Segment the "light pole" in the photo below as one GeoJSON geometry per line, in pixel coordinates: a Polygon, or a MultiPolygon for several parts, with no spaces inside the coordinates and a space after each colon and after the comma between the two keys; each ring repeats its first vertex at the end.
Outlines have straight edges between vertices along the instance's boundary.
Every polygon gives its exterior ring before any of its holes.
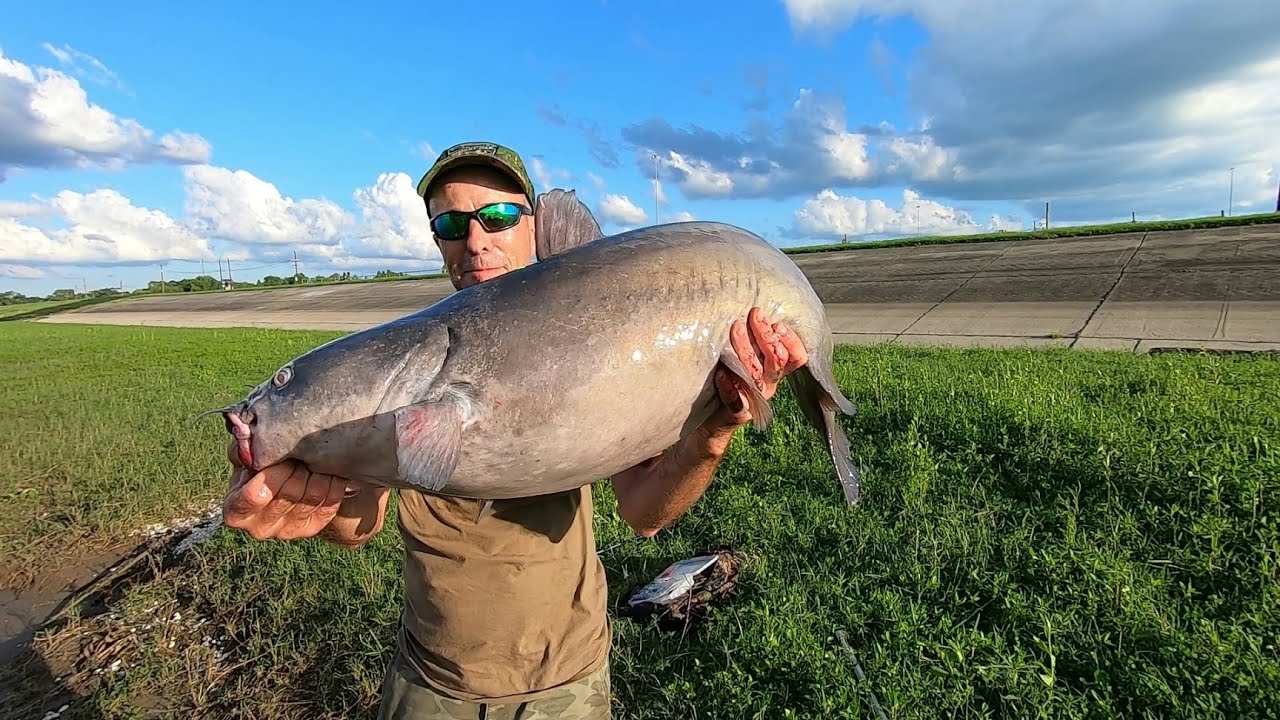
{"type": "Polygon", "coordinates": [[[653,153],[652,158],[654,161],[654,183],[653,187],[655,208],[655,218],[654,223],[658,225],[659,215],[659,167],[660,159],[658,154],[653,153]]]}
{"type": "Polygon", "coordinates": [[[1234,167],[1231,167],[1229,171],[1229,203],[1227,212],[1228,216],[1232,215],[1233,197],[1234,167]]]}

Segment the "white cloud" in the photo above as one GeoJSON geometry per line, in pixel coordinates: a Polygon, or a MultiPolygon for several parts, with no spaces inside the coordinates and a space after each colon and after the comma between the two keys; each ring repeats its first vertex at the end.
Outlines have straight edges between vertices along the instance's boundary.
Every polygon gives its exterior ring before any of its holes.
{"type": "Polygon", "coordinates": [[[880,199],[865,200],[855,196],[842,196],[829,189],[825,189],[807,200],[794,212],[792,234],[810,237],[839,238],[843,236],[934,235],[958,234],[1017,228],[1023,224],[1015,219],[993,216],[985,227],[976,222],[968,212],[923,198],[910,189],[904,191],[901,205],[895,209],[880,199]]]}
{"type": "Polygon", "coordinates": [[[119,118],[104,108],[91,102],[77,80],[59,71],[43,67],[33,67],[6,57],[0,50],[0,181],[11,170],[19,168],[96,168],[118,169],[134,163],[181,163],[206,162],[212,152],[209,143],[201,136],[179,131],[166,134],[157,139],[154,132],[134,120],[119,118]]]}
{"type": "Polygon", "coordinates": [[[1234,207],[1250,213],[1256,213],[1277,211],[1280,200],[1280,168],[1274,165],[1269,167],[1255,167],[1244,172],[1237,171],[1240,181],[1241,193],[1235,196],[1234,207]]]}
{"type": "MultiPolygon", "coordinates": [[[[43,279],[47,274],[39,268],[29,266],[21,265],[6,264],[0,263],[0,277],[23,280],[43,279]]],[[[0,227],[4,223],[4,219],[0,219],[0,227]]]]}
{"type": "Polygon", "coordinates": [[[319,199],[295,199],[283,196],[273,184],[257,177],[250,172],[206,165],[197,165],[184,168],[187,197],[185,211],[199,232],[215,237],[251,245],[260,244],[265,245],[334,244],[353,227],[353,219],[347,211],[331,201],[319,199]]]}
{"type": "Polygon", "coordinates": [[[188,170],[186,216],[176,219],[161,211],[136,206],[115,190],[101,189],[85,195],[66,190],[51,199],[0,203],[0,263],[6,263],[6,277],[20,277],[13,268],[43,265],[109,265],[228,259],[241,263],[285,262],[297,253],[306,272],[325,273],[341,270],[392,268],[422,270],[436,269],[441,262],[412,179],[405,173],[382,173],[371,186],[353,191],[355,214],[327,200],[287,198],[272,184],[249,173],[199,165],[188,170]]]}
{"type": "Polygon", "coordinates": [[[572,173],[562,168],[554,168],[548,165],[541,156],[534,155],[529,157],[528,166],[531,177],[535,184],[535,189],[540,193],[555,187],[562,187],[573,179],[572,173]]]}
{"type": "Polygon", "coordinates": [[[636,205],[625,195],[607,194],[601,199],[599,210],[602,219],[623,226],[633,226],[643,222],[648,218],[645,211],[636,205]]]}
{"type": "Polygon", "coordinates": [[[193,232],[162,211],[137,206],[114,190],[100,189],[87,194],[64,190],[46,202],[48,215],[63,221],[56,227],[42,227],[24,223],[13,217],[0,217],[0,235],[7,240],[0,248],[0,262],[28,264],[132,264],[184,260],[197,261],[214,257],[213,250],[206,239],[193,232]]]}
{"type": "Polygon", "coordinates": [[[412,153],[424,159],[429,163],[434,162],[438,155],[438,153],[430,143],[425,141],[419,143],[412,148],[412,153]]]}
{"type": "Polygon", "coordinates": [[[344,249],[352,255],[376,257],[382,260],[407,259],[419,264],[426,260],[439,261],[441,257],[432,237],[428,219],[420,197],[416,194],[416,182],[403,172],[381,174],[372,186],[355,191],[353,197],[361,213],[362,222],[352,243],[344,243],[344,249]]]}
{"type": "Polygon", "coordinates": [[[65,44],[60,48],[54,47],[51,43],[42,43],[42,47],[63,65],[68,67],[79,76],[104,85],[109,84],[114,85],[121,90],[125,90],[124,84],[115,72],[111,70],[96,57],[65,44]]]}
{"type": "Polygon", "coordinates": [[[715,170],[709,161],[687,159],[683,154],[674,150],[667,150],[665,160],[666,164],[680,171],[682,177],[677,184],[687,196],[705,198],[728,197],[734,189],[734,180],[728,173],[715,170]]]}
{"type": "Polygon", "coordinates": [[[45,215],[51,212],[50,206],[46,203],[31,201],[12,201],[0,200],[0,217],[23,217],[45,215]]]}
{"type": "Polygon", "coordinates": [[[552,184],[551,175],[546,165],[540,157],[535,156],[530,158],[530,170],[537,188],[550,188],[552,184]]]}
{"type": "Polygon", "coordinates": [[[920,132],[897,134],[887,125],[850,130],[846,111],[841,101],[802,87],[777,129],[756,122],[747,134],[718,133],[700,129],[680,130],[657,118],[624,128],[621,135],[637,147],[637,162],[648,172],[643,160],[655,153],[662,157],[676,186],[689,198],[771,197],[780,198],[812,193],[824,187],[876,185],[899,180],[912,181],[949,178],[954,171],[954,156],[920,132]]]}

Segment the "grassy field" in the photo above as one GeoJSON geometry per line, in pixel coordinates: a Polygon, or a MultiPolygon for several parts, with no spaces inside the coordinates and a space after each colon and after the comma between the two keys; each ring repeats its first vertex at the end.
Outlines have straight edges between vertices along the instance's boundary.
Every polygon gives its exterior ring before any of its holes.
{"type": "MultiPolygon", "coordinates": [[[[674,561],[710,546],[730,545],[746,559],[736,595],[688,636],[663,632],[645,622],[617,618],[613,676],[619,718],[771,717],[873,718],[872,693],[889,718],[961,717],[1148,718],[1278,717],[1280,652],[1280,362],[1276,358],[1043,351],[936,350],[883,346],[840,348],[836,376],[862,411],[845,424],[864,472],[864,505],[846,509],[817,435],[806,426],[785,388],[776,402],[778,422],[766,436],[744,429],[706,497],[674,527],[650,542],[626,542],[603,555],[615,601],[674,561]],[[835,637],[845,632],[866,676],[860,682],[835,637]]],[[[372,717],[399,607],[401,543],[391,524],[372,544],[352,553],[313,542],[260,544],[224,529],[157,578],[129,589],[108,614],[77,622],[38,640],[48,671],[22,674],[10,701],[36,717],[61,705],[60,692],[93,693],[61,717],[130,717],[164,709],[197,717],[372,717]]],[[[0,451],[0,549],[41,563],[216,499],[225,485],[224,434],[216,420],[191,425],[190,416],[238,394],[288,357],[338,333],[8,324],[0,325],[0,424],[8,441],[0,451]]],[[[596,526],[601,548],[628,537],[606,487],[599,487],[596,526]]]]}
{"type": "Polygon", "coordinates": [[[109,296],[98,296],[67,300],[38,301],[0,306],[0,321],[36,318],[62,311],[108,302],[117,298],[109,296]]]}

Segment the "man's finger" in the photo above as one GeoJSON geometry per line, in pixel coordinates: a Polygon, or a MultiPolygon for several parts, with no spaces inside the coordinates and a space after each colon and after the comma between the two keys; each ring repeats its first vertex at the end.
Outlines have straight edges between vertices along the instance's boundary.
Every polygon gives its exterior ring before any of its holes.
{"type": "Polygon", "coordinates": [[[762,391],[767,391],[776,385],[783,375],[788,356],[781,350],[782,346],[776,326],[769,324],[759,308],[752,308],[748,316],[752,339],[762,359],[763,368],[762,379],[756,383],[762,391]]]}
{"type": "Polygon", "coordinates": [[[284,518],[275,535],[281,539],[295,539],[312,536],[327,524],[336,514],[345,493],[345,484],[328,475],[311,474],[302,498],[284,518]]]}
{"type": "Polygon", "coordinates": [[[294,464],[286,468],[281,469],[289,472],[279,472],[275,476],[284,478],[276,491],[272,500],[261,512],[261,521],[265,528],[275,529],[284,519],[300,500],[305,493],[310,473],[300,465],[294,464]]]}
{"type": "Polygon", "coordinates": [[[783,377],[789,356],[785,345],[780,342],[777,332],[771,329],[773,340],[765,346],[766,350],[764,354],[764,365],[765,369],[764,376],[765,383],[770,386],[775,386],[783,377]]]}
{"type": "Polygon", "coordinates": [[[324,498],[309,512],[297,533],[297,537],[310,537],[315,535],[325,528],[336,516],[345,498],[346,484],[335,478],[330,478],[328,485],[328,491],[324,498]]]}
{"type": "Polygon", "coordinates": [[[743,365],[752,376],[753,381],[758,385],[763,381],[763,367],[760,360],[760,355],[748,332],[746,323],[741,320],[736,320],[731,327],[730,339],[731,345],[743,365]]]}
{"type": "MultiPolygon", "coordinates": [[[[271,501],[274,496],[274,492],[267,482],[267,473],[262,472],[252,475],[230,491],[223,504],[224,522],[230,527],[244,527],[254,519],[271,501]]],[[[239,473],[246,474],[249,472],[241,469],[239,473]]]]}
{"type": "Polygon", "coordinates": [[[779,323],[778,328],[779,345],[786,350],[787,356],[784,372],[788,373],[807,364],[807,351],[799,336],[784,323],[779,323]]]}
{"type": "Polygon", "coordinates": [[[716,386],[721,399],[728,409],[735,414],[741,412],[747,406],[742,390],[739,385],[740,379],[725,369],[718,369],[715,378],[716,386]]]}

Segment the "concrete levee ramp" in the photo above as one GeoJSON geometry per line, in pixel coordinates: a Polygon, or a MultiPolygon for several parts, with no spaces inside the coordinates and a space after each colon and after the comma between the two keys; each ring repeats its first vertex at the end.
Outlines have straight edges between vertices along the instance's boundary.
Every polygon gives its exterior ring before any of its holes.
{"type": "MultiPolygon", "coordinates": [[[[792,256],[827,304],[838,342],[864,343],[885,341],[917,344],[1011,346],[1039,345],[1147,351],[1164,347],[1183,348],[1280,350],[1280,224],[1187,231],[1167,231],[1072,238],[966,243],[797,254],[792,256]]],[[[445,279],[419,280],[197,294],[154,295],[49,315],[43,322],[344,329],[360,329],[418,310],[447,295],[452,289],[445,279]]]]}

